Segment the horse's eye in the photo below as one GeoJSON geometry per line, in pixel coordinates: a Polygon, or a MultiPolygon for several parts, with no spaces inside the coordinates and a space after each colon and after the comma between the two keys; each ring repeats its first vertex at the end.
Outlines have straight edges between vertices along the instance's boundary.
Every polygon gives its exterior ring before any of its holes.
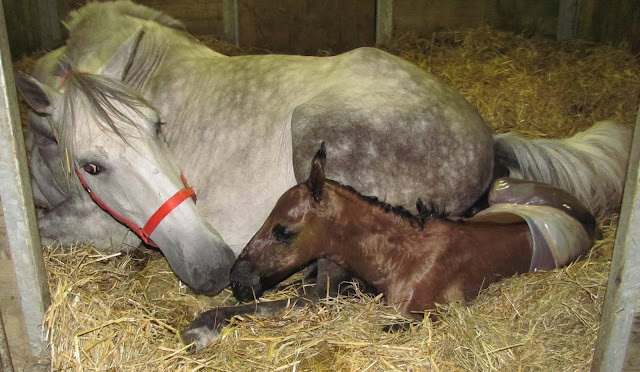
{"type": "Polygon", "coordinates": [[[276,224],[273,229],[272,231],[272,235],[275,240],[280,243],[285,244],[291,242],[291,240],[298,234],[295,232],[290,230],[286,227],[285,226],[280,224],[276,224]]]}
{"type": "Polygon", "coordinates": [[[99,174],[102,170],[98,165],[90,163],[88,163],[83,166],[84,171],[91,175],[95,175],[99,174]]]}

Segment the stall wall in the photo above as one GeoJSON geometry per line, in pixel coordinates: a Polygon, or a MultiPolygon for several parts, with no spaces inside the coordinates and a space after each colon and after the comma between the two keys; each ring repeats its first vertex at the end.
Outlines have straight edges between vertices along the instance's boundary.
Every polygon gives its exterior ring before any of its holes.
{"type": "MultiPolygon", "coordinates": [[[[323,51],[339,52],[360,46],[373,45],[375,41],[375,0],[274,0],[270,1],[252,0],[238,0],[239,42],[241,46],[259,48],[265,51],[290,53],[313,54],[323,51]]],[[[561,0],[393,0],[393,31],[396,35],[408,32],[426,37],[435,31],[490,25],[496,28],[539,35],[555,36],[558,25],[558,11],[561,0]]],[[[628,43],[636,52],[640,51],[640,0],[576,0],[575,33],[577,37],[597,42],[628,43]]],[[[52,45],[43,45],[42,39],[49,34],[39,15],[53,14],[42,4],[53,4],[51,0],[3,0],[13,56],[31,52],[41,47],[51,49],[52,45]]],[[[184,22],[192,34],[222,37],[224,28],[223,15],[223,0],[137,0],[138,3],[159,9],[184,22]]],[[[76,0],[56,0],[58,18],[65,19],[68,12],[84,2],[76,0]]],[[[62,32],[58,45],[64,38],[64,28],[62,32]]]]}

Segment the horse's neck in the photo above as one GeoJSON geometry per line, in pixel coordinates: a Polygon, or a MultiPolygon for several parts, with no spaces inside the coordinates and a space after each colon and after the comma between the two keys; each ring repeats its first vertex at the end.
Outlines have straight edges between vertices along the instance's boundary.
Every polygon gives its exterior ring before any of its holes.
{"type": "Polygon", "coordinates": [[[413,225],[408,219],[393,212],[387,211],[345,190],[338,190],[338,196],[342,212],[348,218],[336,217],[336,220],[343,219],[339,226],[342,231],[330,233],[334,236],[339,236],[340,240],[334,240],[327,253],[327,257],[373,285],[382,292],[393,282],[398,270],[411,267],[416,260],[424,257],[423,253],[428,246],[425,236],[429,234],[430,222],[428,222],[424,229],[413,225]]]}
{"type": "Polygon", "coordinates": [[[184,79],[184,71],[179,71],[185,62],[201,59],[227,58],[227,57],[210,49],[188,34],[184,34],[174,30],[156,26],[153,30],[148,32],[141,40],[135,59],[133,60],[125,78],[125,82],[141,93],[148,99],[153,101],[153,94],[147,91],[147,83],[151,81],[165,80],[169,84],[172,78],[184,79]]]}

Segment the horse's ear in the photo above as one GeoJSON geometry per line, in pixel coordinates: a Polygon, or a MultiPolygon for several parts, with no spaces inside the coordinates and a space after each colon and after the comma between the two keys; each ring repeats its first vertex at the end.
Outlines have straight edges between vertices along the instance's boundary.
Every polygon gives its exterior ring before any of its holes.
{"type": "Polygon", "coordinates": [[[307,181],[307,185],[310,189],[315,201],[318,202],[322,201],[325,179],[325,173],[324,168],[326,160],[325,144],[323,140],[320,148],[315,155],[312,161],[312,163],[310,175],[307,181]]]}
{"type": "Polygon", "coordinates": [[[61,102],[61,93],[53,88],[41,83],[34,78],[19,71],[16,77],[16,85],[30,107],[38,113],[42,114],[53,115],[58,102],[61,102]]]}
{"type": "Polygon", "coordinates": [[[99,74],[119,81],[124,81],[126,78],[130,68],[137,54],[138,48],[145,34],[145,30],[141,28],[141,30],[129,37],[115,52],[111,58],[103,66],[99,74]]]}

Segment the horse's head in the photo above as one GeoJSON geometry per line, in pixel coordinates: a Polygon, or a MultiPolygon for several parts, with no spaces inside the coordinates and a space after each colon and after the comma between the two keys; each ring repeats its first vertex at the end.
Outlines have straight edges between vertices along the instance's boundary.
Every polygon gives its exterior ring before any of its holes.
{"type": "Polygon", "coordinates": [[[233,253],[218,234],[199,214],[177,166],[162,134],[159,113],[129,88],[118,82],[105,77],[75,72],[67,69],[62,76],[63,93],[24,74],[17,77],[17,85],[32,109],[41,115],[50,116],[54,134],[60,146],[62,159],[68,175],[77,186],[82,180],[86,189],[101,206],[119,220],[136,230],[142,238],[149,240],[161,249],[177,276],[194,290],[208,294],[215,294],[228,284],[228,272],[234,260],[233,253]]]}
{"type": "Polygon", "coordinates": [[[265,290],[270,288],[312,260],[321,257],[323,245],[328,244],[326,238],[331,232],[330,222],[331,206],[325,194],[325,150],[324,143],[313,158],[311,172],[307,181],[291,188],[280,197],[268,218],[241,253],[231,271],[230,279],[234,295],[241,301],[250,301],[260,296],[265,290]]]}

